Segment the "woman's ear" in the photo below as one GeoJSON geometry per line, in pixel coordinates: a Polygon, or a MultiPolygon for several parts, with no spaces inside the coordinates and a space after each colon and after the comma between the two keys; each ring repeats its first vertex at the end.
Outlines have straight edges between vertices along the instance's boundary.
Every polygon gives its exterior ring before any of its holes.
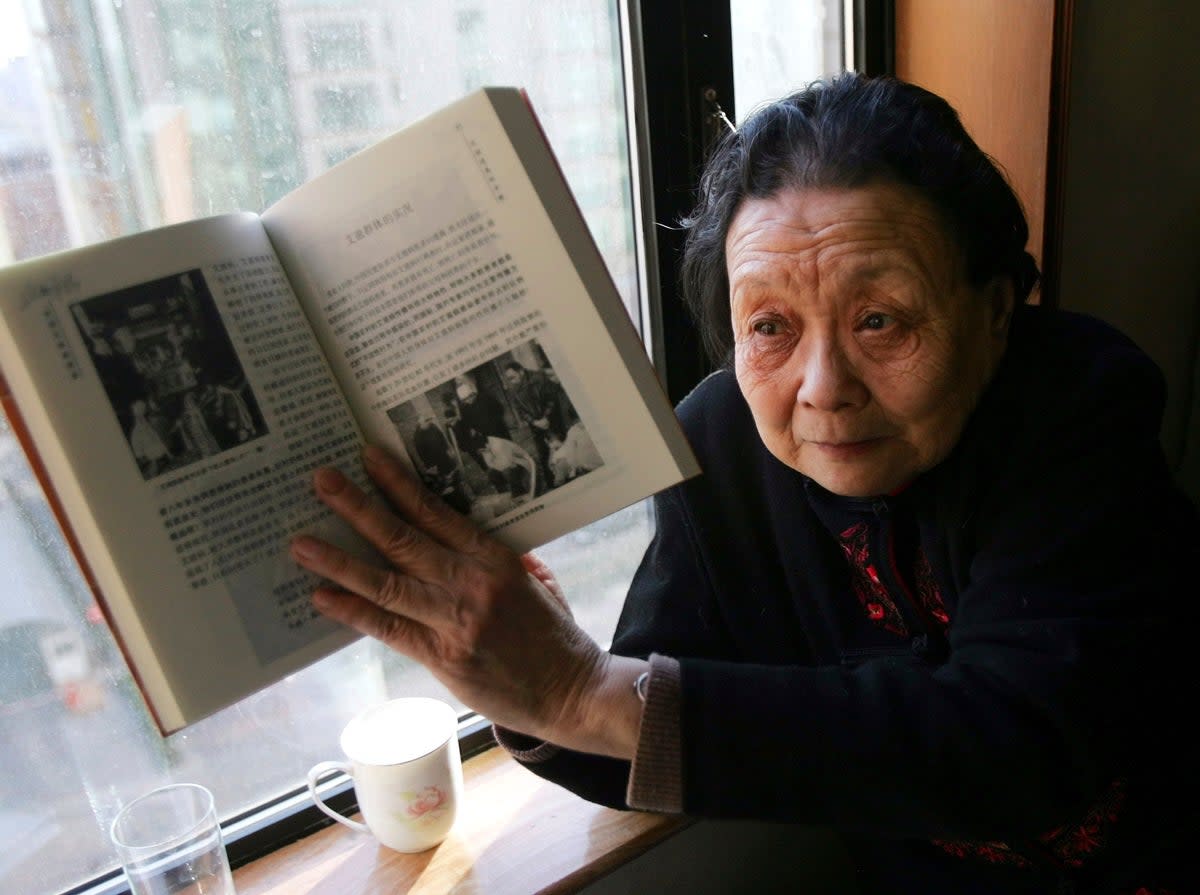
{"type": "Polygon", "coordinates": [[[994,337],[1006,338],[1011,321],[1015,302],[1015,286],[1012,278],[1006,275],[1001,275],[994,278],[987,288],[987,299],[990,310],[990,328],[994,337]]]}

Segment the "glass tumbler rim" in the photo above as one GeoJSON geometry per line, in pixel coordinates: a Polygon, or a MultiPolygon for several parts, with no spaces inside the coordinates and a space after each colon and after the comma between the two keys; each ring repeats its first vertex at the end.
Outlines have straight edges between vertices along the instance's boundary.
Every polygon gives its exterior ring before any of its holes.
{"type": "Polygon", "coordinates": [[[176,841],[185,840],[194,835],[209,821],[210,816],[215,814],[215,801],[212,792],[202,784],[187,782],[181,782],[162,785],[139,796],[122,807],[112,821],[109,829],[111,841],[118,847],[129,852],[138,852],[162,848],[166,844],[176,841]],[[131,843],[122,838],[119,826],[137,807],[169,791],[176,792],[189,791],[200,798],[200,802],[194,803],[198,809],[192,822],[185,830],[164,833],[159,840],[136,843],[131,843]]]}

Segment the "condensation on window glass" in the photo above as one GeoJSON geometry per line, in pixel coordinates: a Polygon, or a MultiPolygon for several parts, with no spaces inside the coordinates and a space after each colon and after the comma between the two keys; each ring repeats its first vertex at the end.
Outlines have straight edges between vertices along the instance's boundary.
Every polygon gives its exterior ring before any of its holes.
{"type": "MultiPolygon", "coordinates": [[[[486,83],[526,87],[623,298],[639,320],[620,42],[616,0],[456,0],[422,4],[355,0],[0,0],[0,264],[188,219],[237,210],[261,211],[295,187],[387,134],[486,83]]],[[[158,735],[12,432],[0,421],[0,634],[0,837],[21,844],[0,854],[0,891],[37,895],[69,889],[116,866],[105,829],[121,804],[166,781],[189,780],[210,786],[225,816],[297,789],[314,761],[337,756],[336,734],[356,710],[372,701],[400,694],[449,695],[426,673],[367,640],[167,739],[158,735]]],[[[580,623],[604,643],[611,635],[630,576],[652,532],[648,507],[641,503],[539,550],[561,578],[580,623]]]]}
{"type": "Polygon", "coordinates": [[[761,104],[777,99],[804,86],[815,79],[835,74],[844,68],[844,8],[848,0],[811,0],[804,2],[789,0],[730,0],[733,54],[735,115],[740,121],[761,104]]]}
{"type": "Polygon", "coordinates": [[[375,94],[375,87],[371,84],[351,83],[331,87],[323,86],[315,88],[314,93],[317,120],[321,131],[332,134],[357,133],[368,132],[378,126],[380,104],[375,94]]]}
{"type": "Polygon", "coordinates": [[[372,68],[373,62],[366,25],[363,21],[333,21],[327,22],[313,21],[306,30],[308,43],[307,59],[310,70],[330,72],[372,68]]]}

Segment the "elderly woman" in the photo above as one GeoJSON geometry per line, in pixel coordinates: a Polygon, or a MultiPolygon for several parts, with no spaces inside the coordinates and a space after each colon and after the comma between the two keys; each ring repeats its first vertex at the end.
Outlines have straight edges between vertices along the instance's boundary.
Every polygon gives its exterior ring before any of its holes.
{"type": "Polygon", "coordinates": [[[899,81],[844,75],[761,109],[713,153],[689,227],[683,274],[690,301],[719,366],[677,409],[706,474],[658,496],[656,535],[634,580],[609,653],[575,627],[552,575],[534,556],[517,557],[432,500],[403,468],[373,447],[364,462],[391,506],[367,499],[333,469],[316,472],[318,495],[380,547],[392,567],[373,567],[307,537],[294,544],[297,561],[332,582],[313,596],[318,609],[424,663],[466,703],[496,721],[500,741],[533,770],[603,804],[698,816],[828,824],[844,831],[865,893],[1198,892],[1179,857],[1194,828],[1196,773],[1180,720],[1194,693],[1186,627],[1197,588],[1190,571],[1200,534],[1193,506],[1174,489],[1157,441],[1163,389],[1157,368],[1127,339],[1095,320],[1025,304],[1038,272],[1025,247],[1028,228],[1012,189],[941,98],[899,81]]]}

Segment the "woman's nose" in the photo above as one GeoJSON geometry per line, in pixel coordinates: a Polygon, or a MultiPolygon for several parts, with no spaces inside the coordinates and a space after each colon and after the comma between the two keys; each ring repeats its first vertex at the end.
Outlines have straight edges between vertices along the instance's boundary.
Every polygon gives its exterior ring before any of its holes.
{"type": "Polygon", "coordinates": [[[809,346],[801,353],[798,360],[796,401],[802,406],[821,411],[834,412],[846,407],[856,406],[862,403],[866,394],[866,389],[853,366],[845,354],[835,342],[823,340],[819,343],[809,346]]]}

